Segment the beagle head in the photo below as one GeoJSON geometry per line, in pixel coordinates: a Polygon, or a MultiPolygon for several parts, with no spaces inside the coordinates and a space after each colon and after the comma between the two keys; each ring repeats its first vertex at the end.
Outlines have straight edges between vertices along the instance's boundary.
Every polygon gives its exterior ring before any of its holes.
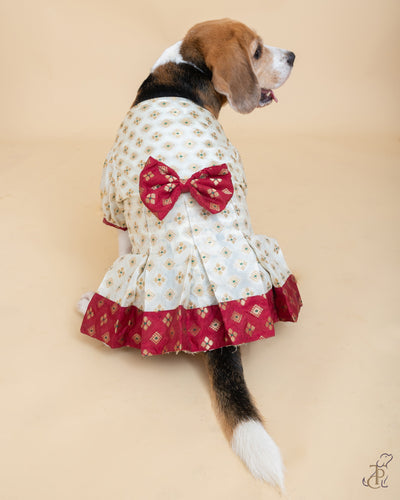
{"type": "Polygon", "coordinates": [[[204,74],[208,75],[216,92],[222,97],[222,103],[228,101],[232,108],[241,113],[249,113],[256,108],[265,106],[277,100],[273,91],[281,86],[289,77],[295,58],[294,52],[264,45],[262,39],[252,30],[242,23],[226,19],[200,23],[191,28],[183,40],[166,50],[153,67],[152,72],[162,65],[173,62],[178,64],[183,63],[192,65],[204,74]]]}

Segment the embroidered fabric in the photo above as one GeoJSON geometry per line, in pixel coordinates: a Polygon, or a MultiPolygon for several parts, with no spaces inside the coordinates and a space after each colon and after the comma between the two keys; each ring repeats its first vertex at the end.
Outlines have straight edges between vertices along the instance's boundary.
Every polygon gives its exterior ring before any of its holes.
{"type": "Polygon", "coordinates": [[[138,348],[146,355],[175,351],[199,352],[228,345],[236,345],[274,335],[273,323],[279,320],[295,321],[302,303],[295,281],[288,268],[278,244],[274,239],[254,234],[251,227],[245,198],[246,184],[239,154],[226,137],[220,124],[208,111],[183,98],[159,98],[141,103],[130,110],[120,128],[115,143],[106,160],[102,180],[102,201],[105,220],[108,224],[128,230],[132,245],[132,253],[118,258],[107,272],[85,315],[81,331],[101,340],[111,347],[129,346],[138,348]],[[181,179],[187,179],[204,169],[225,163],[232,181],[233,193],[223,210],[213,214],[201,206],[185,188],[161,221],[142,201],[139,188],[140,176],[150,156],[174,170],[181,179]]]}

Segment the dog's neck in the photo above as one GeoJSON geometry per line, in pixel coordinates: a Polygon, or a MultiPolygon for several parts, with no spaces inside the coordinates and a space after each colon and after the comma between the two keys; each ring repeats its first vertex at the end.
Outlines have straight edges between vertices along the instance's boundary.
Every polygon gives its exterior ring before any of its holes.
{"type": "Polygon", "coordinates": [[[140,87],[133,105],[149,99],[161,97],[182,97],[190,100],[209,111],[217,118],[221,108],[226,102],[226,97],[217,92],[212,84],[211,79],[212,75],[208,68],[200,68],[193,64],[182,60],[182,62],[166,62],[165,64],[155,65],[152,72],[140,87]]]}

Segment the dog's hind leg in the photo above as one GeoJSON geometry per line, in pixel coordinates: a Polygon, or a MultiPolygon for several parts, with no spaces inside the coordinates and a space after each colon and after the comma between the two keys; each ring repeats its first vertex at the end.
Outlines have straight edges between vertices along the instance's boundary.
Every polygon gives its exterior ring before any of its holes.
{"type": "Polygon", "coordinates": [[[262,418],[254,404],[252,397],[245,382],[241,360],[240,347],[230,346],[206,352],[206,363],[211,382],[212,391],[218,411],[221,416],[224,427],[234,451],[243,461],[254,476],[278,487],[283,490],[284,469],[279,449],[263,427],[262,418]]]}

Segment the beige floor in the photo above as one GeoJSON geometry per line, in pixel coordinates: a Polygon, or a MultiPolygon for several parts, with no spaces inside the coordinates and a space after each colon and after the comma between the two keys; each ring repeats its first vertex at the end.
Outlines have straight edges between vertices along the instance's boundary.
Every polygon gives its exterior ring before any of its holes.
{"type": "MultiPolygon", "coordinates": [[[[218,499],[279,498],[269,487],[254,481],[227,445],[210,406],[207,383],[201,359],[183,355],[144,359],[132,350],[111,351],[100,343],[79,334],[80,318],[73,305],[81,293],[95,287],[117,251],[112,229],[101,225],[97,189],[101,161],[109,143],[54,141],[4,145],[1,176],[2,235],[7,235],[1,248],[2,274],[2,421],[0,497],[6,499],[218,499]]],[[[247,381],[268,421],[268,428],[281,448],[286,463],[288,496],[294,500],[396,498],[400,496],[399,369],[399,294],[398,173],[399,143],[394,139],[312,137],[304,136],[271,137],[262,148],[250,147],[257,138],[238,131],[234,143],[242,142],[249,186],[249,201],[256,231],[272,235],[280,241],[290,265],[298,276],[305,305],[298,324],[280,324],[276,338],[246,346],[243,351],[247,381]],[[360,484],[382,452],[392,453],[387,490],[375,492],[360,484]]]]}
{"type": "Polygon", "coordinates": [[[0,125],[1,322],[0,377],[0,500],[272,500],[280,497],[273,489],[254,480],[230,449],[212,410],[201,356],[172,356],[144,359],[132,350],[113,351],[79,333],[81,320],[74,306],[81,293],[95,288],[118,251],[113,229],[102,225],[98,190],[102,164],[116,130],[139,85],[160,53],[195,23],[209,18],[233,17],[257,29],[267,43],[295,50],[297,57],[291,79],[277,93],[279,104],[243,117],[226,108],[220,121],[243,157],[249,188],[249,203],[255,231],[276,237],[298,279],[304,303],[298,324],[278,324],[276,338],[246,346],[243,351],[246,378],[285,461],[288,498],[292,500],[396,500],[400,498],[399,359],[400,340],[399,129],[399,0],[376,1],[348,0],[266,2],[255,0],[246,3],[205,0],[201,3],[154,0],[140,4],[124,0],[43,0],[19,2],[4,0],[1,7],[1,60],[0,125]],[[373,471],[370,466],[385,452],[394,455],[388,469],[387,489],[372,490],[361,484],[373,471]]]}

